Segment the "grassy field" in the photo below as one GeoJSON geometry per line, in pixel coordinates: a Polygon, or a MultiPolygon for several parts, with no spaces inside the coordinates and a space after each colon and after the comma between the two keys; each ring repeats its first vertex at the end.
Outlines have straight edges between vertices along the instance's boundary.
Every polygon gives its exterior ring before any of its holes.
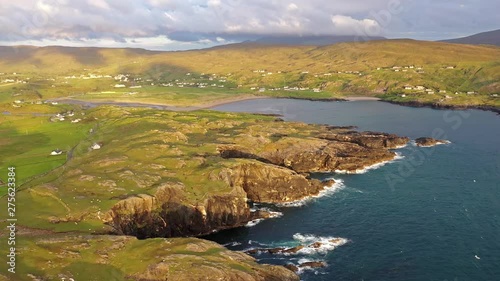
{"type": "MultiPolygon", "coordinates": [[[[83,139],[88,135],[88,131],[92,126],[92,122],[71,123],[69,120],[63,121],[51,122],[49,116],[25,115],[0,115],[0,153],[2,156],[0,160],[0,170],[4,172],[0,176],[0,180],[6,182],[8,166],[17,168],[17,180],[18,184],[22,184],[34,176],[43,174],[60,166],[66,162],[72,149],[83,139]],[[55,156],[50,155],[52,151],[57,149],[63,150],[63,154],[55,156]]],[[[0,196],[4,195],[6,190],[1,188],[0,196]]]]}

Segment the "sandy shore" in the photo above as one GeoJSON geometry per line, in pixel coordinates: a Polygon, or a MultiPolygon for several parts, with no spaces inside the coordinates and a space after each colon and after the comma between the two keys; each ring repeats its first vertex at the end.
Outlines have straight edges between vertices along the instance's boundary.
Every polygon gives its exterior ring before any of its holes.
{"type": "Polygon", "coordinates": [[[232,98],[224,99],[207,103],[202,105],[196,106],[200,109],[209,109],[214,107],[232,103],[249,100],[266,99],[272,98],[273,97],[265,96],[246,95],[244,96],[239,96],[232,98]]]}
{"type": "Polygon", "coordinates": [[[355,96],[351,97],[345,97],[346,100],[351,101],[380,101],[381,99],[376,97],[372,97],[356,96],[358,97],[355,96]]]}
{"type": "Polygon", "coordinates": [[[133,106],[142,107],[150,107],[167,110],[178,111],[190,111],[202,109],[209,109],[217,106],[248,100],[263,99],[267,99],[272,97],[263,96],[247,95],[243,95],[207,102],[199,105],[185,106],[177,105],[173,105],[165,103],[151,102],[145,102],[129,100],[125,99],[117,100],[91,100],[93,99],[85,100],[81,100],[76,97],[67,97],[57,98],[49,100],[49,102],[55,101],[57,102],[71,104],[77,104],[89,106],[108,105],[126,106],[135,107],[133,106]]]}
{"type": "MultiPolygon", "coordinates": [[[[78,104],[90,106],[107,105],[127,106],[134,107],[132,106],[145,107],[152,107],[166,110],[179,111],[190,111],[202,109],[210,109],[219,106],[248,100],[267,99],[274,98],[268,96],[246,95],[236,96],[207,102],[202,104],[189,106],[171,105],[172,104],[153,102],[144,102],[129,100],[80,100],[77,96],[57,98],[49,100],[64,103],[78,104]]],[[[379,98],[371,97],[361,97],[344,97],[343,99],[350,101],[379,101],[379,98]]]]}

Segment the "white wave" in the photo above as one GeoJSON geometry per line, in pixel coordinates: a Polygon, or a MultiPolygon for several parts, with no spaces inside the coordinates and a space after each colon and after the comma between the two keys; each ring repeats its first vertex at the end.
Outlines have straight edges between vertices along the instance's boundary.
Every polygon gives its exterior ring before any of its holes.
{"type": "Polygon", "coordinates": [[[407,147],[408,145],[408,143],[406,143],[406,144],[398,146],[394,147],[396,148],[390,148],[393,149],[397,149],[395,150],[400,149],[407,147]]]}
{"type": "Polygon", "coordinates": [[[325,254],[328,252],[332,251],[337,248],[344,245],[350,241],[344,238],[334,237],[322,237],[311,235],[305,235],[298,233],[293,235],[293,239],[300,242],[302,244],[306,244],[307,246],[297,252],[299,254],[305,254],[309,255],[318,254],[325,254]],[[314,245],[317,242],[319,246],[314,245]]]}
{"type": "Polygon", "coordinates": [[[256,219],[254,220],[253,220],[249,222],[244,226],[248,227],[252,227],[255,226],[264,220],[265,219],[256,219]]]}
{"type": "Polygon", "coordinates": [[[309,202],[315,199],[320,198],[325,196],[329,196],[337,192],[345,187],[343,180],[330,178],[326,180],[333,180],[336,182],[331,186],[325,186],[324,188],[318,195],[312,196],[307,197],[303,199],[291,202],[277,204],[278,206],[283,207],[300,207],[305,205],[309,202]]]}
{"type": "Polygon", "coordinates": [[[309,262],[320,262],[324,264],[326,265],[324,266],[329,266],[322,260],[315,260],[306,258],[302,258],[298,260],[298,267],[299,269],[297,273],[297,274],[301,275],[300,274],[304,273],[304,271],[314,271],[316,275],[317,274],[319,273],[317,270],[317,268],[307,267],[309,266],[300,267],[300,265],[309,262]]]}
{"type": "Polygon", "coordinates": [[[385,161],[366,167],[362,169],[358,169],[353,171],[343,170],[335,170],[334,172],[338,174],[364,174],[371,170],[374,170],[386,165],[405,158],[401,153],[397,152],[394,154],[396,154],[392,160],[385,161]]]}
{"type": "Polygon", "coordinates": [[[427,145],[429,146],[422,145],[419,147],[427,148],[439,145],[442,145],[451,144],[451,142],[446,140],[444,141],[439,141],[434,145],[427,145]]]}
{"type": "Polygon", "coordinates": [[[233,247],[242,245],[242,243],[238,242],[230,242],[222,245],[225,247],[226,247],[230,246],[233,247]]]}
{"type": "Polygon", "coordinates": [[[283,216],[283,214],[282,212],[274,211],[267,207],[255,207],[254,205],[255,210],[258,211],[260,210],[261,211],[265,212],[269,214],[269,218],[278,218],[283,216]]]}

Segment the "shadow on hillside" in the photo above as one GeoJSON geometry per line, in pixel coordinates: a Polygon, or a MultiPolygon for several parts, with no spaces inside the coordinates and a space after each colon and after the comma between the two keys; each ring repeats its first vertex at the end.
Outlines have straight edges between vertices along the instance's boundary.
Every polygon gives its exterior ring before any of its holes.
{"type": "MultiPolygon", "coordinates": [[[[65,55],[71,57],[81,64],[93,66],[98,65],[102,65],[106,63],[106,58],[101,53],[101,51],[106,49],[94,47],[83,47],[85,48],[69,47],[53,46],[45,47],[23,46],[0,46],[0,60],[10,63],[19,63],[23,61],[30,61],[36,65],[37,64],[41,63],[41,61],[35,57],[38,55],[44,55],[44,56],[52,54],[57,55],[65,55]]],[[[155,52],[142,49],[127,49],[127,52],[131,55],[143,55],[154,54],[155,52]]]]}
{"type": "MultiPolygon", "coordinates": [[[[187,68],[165,62],[158,62],[156,63],[152,63],[146,66],[146,68],[139,71],[144,79],[151,79],[156,82],[171,82],[176,79],[180,79],[188,77],[198,77],[201,75],[192,70],[187,68]],[[186,76],[189,72],[190,76],[186,76]]],[[[138,73],[137,65],[132,65],[128,64],[119,68],[119,73],[138,73]]]]}

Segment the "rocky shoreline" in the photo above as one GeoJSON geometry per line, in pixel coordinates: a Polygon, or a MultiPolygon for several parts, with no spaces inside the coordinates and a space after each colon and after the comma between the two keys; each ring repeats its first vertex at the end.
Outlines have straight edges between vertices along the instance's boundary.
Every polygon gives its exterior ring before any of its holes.
{"type": "Polygon", "coordinates": [[[382,99],[381,101],[404,106],[415,107],[419,108],[424,107],[436,109],[457,110],[478,109],[476,110],[490,111],[500,115],[500,108],[491,106],[471,105],[472,106],[462,105],[454,105],[438,103],[437,102],[431,103],[415,101],[401,102],[397,101],[386,100],[382,99]]]}

